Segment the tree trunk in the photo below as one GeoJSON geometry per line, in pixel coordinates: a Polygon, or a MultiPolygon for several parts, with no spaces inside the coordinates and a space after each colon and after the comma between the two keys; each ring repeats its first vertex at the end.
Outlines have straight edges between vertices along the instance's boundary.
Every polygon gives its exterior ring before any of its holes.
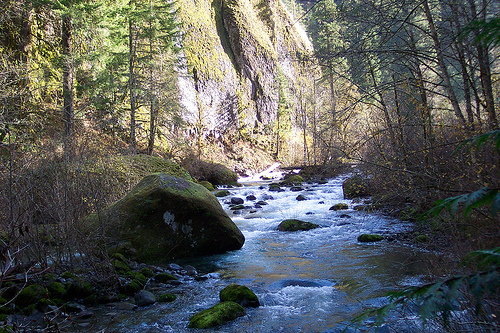
{"type": "Polygon", "coordinates": [[[450,76],[444,60],[444,55],[434,22],[428,3],[428,0],[424,0],[422,3],[424,10],[425,15],[428,22],[430,32],[431,36],[437,56],[438,65],[439,65],[444,85],[455,114],[459,121],[460,121],[461,125],[465,126],[465,119],[462,113],[456,96],[452,86],[450,76]]]}
{"type": "Polygon", "coordinates": [[[134,33],[135,29],[132,20],[129,20],[129,81],[130,103],[130,135],[129,148],[132,154],[136,152],[136,78],[135,73],[136,51],[135,38],[134,33]]]}
{"type": "Polygon", "coordinates": [[[70,15],[64,15],[62,19],[62,37],[61,41],[62,45],[62,51],[64,59],[63,66],[63,74],[62,78],[63,82],[63,104],[64,136],[64,148],[66,156],[71,155],[74,126],[74,94],[73,90],[74,72],[72,53],[72,19],[70,15]]]}

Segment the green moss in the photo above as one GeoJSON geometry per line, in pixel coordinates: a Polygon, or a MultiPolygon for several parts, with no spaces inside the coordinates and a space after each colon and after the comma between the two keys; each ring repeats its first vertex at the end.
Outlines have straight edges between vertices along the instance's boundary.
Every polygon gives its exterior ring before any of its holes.
{"type": "Polygon", "coordinates": [[[126,276],[131,278],[135,280],[141,284],[141,285],[145,285],[145,284],[147,280],[145,276],[142,273],[134,271],[131,271],[127,273],[126,276]]]}
{"type": "Polygon", "coordinates": [[[122,260],[114,259],[112,262],[113,266],[115,269],[117,273],[126,273],[130,271],[131,270],[129,266],[123,261],[122,260]]]}
{"type": "Polygon", "coordinates": [[[145,268],[142,268],[139,272],[145,276],[147,278],[153,277],[154,276],[154,272],[149,268],[147,267],[143,267],[145,268]]]}
{"type": "Polygon", "coordinates": [[[143,288],[143,286],[140,282],[136,280],[132,280],[123,285],[118,288],[121,293],[128,295],[132,295],[134,294],[143,288]]]}
{"type": "Polygon", "coordinates": [[[358,236],[357,240],[360,242],[376,242],[380,241],[384,239],[381,235],[375,234],[363,234],[359,236],[358,236]]]}
{"type": "Polygon", "coordinates": [[[66,289],[63,283],[56,281],[54,281],[49,285],[47,289],[51,298],[61,298],[66,293],[66,289]]]}
{"type": "Polygon", "coordinates": [[[200,312],[194,315],[190,318],[189,328],[198,328],[203,329],[207,328],[214,327],[224,324],[225,322],[233,320],[237,318],[245,315],[245,309],[235,302],[228,301],[226,302],[221,302],[210,308],[200,312]]]}
{"type": "Polygon", "coordinates": [[[348,205],[344,203],[338,203],[334,205],[328,210],[331,210],[336,211],[340,210],[344,210],[348,209],[348,205]]]}
{"type": "Polygon", "coordinates": [[[420,243],[424,243],[428,242],[428,237],[426,235],[422,234],[421,235],[417,235],[414,239],[415,242],[420,243]]]}
{"type": "Polygon", "coordinates": [[[160,273],[154,276],[154,277],[157,282],[164,283],[168,282],[169,281],[176,280],[178,279],[174,276],[170,274],[166,273],[160,273]]]}
{"type": "Polygon", "coordinates": [[[48,294],[48,290],[40,285],[36,284],[28,286],[23,289],[15,300],[16,305],[22,308],[26,307],[30,305],[35,304],[41,299],[47,297],[48,294]]]}
{"type": "Polygon", "coordinates": [[[319,225],[312,223],[299,220],[295,219],[288,219],[281,222],[278,227],[277,230],[282,231],[304,231],[314,229],[319,227],[319,225]]]}
{"type": "Polygon", "coordinates": [[[217,197],[224,197],[230,195],[230,192],[227,190],[222,190],[215,193],[216,198],[217,197]]]}
{"type": "Polygon", "coordinates": [[[283,181],[280,183],[288,186],[295,185],[301,185],[304,181],[303,177],[302,177],[299,175],[293,175],[287,178],[283,181]]]}
{"type": "Polygon", "coordinates": [[[235,205],[230,208],[230,210],[238,210],[245,209],[245,205],[241,204],[237,204],[239,205],[235,205]]]}
{"type": "Polygon", "coordinates": [[[159,302],[172,302],[176,300],[177,296],[173,294],[164,294],[159,296],[159,302]]]}
{"type": "Polygon", "coordinates": [[[93,288],[89,281],[86,281],[83,277],[77,276],[75,276],[70,283],[67,289],[65,296],[69,298],[84,298],[91,295],[93,292],[93,288]]]}
{"type": "Polygon", "coordinates": [[[258,298],[252,290],[245,286],[235,284],[231,284],[220,291],[219,296],[221,302],[228,301],[232,301],[237,303],[244,307],[248,306],[255,307],[259,307],[260,303],[258,298]]]}
{"type": "Polygon", "coordinates": [[[199,184],[203,186],[208,190],[210,191],[214,191],[215,189],[213,185],[208,181],[200,181],[199,184]]]}
{"type": "Polygon", "coordinates": [[[73,273],[69,271],[67,271],[63,273],[62,272],[61,277],[67,279],[71,279],[76,278],[76,275],[73,273]]]}

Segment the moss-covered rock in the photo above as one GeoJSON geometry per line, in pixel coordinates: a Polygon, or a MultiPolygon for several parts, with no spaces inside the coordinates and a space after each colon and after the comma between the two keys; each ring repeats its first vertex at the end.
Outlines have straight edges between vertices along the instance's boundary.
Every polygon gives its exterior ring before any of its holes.
{"type": "Polygon", "coordinates": [[[137,154],[133,155],[119,155],[108,157],[104,162],[109,169],[105,172],[111,172],[114,178],[120,179],[124,182],[128,182],[135,184],[148,175],[154,173],[165,173],[175,177],[192,181],[193,179],[186,169],[185,169],[178,164],[170,160],[155,156],[143,154],[137,154]]]}
{"type": "Polygon", "coordinates": [[[235,302],[228,301],[226,302],[221,302],[210,308],[202,311],[194,315],[190,319],[189,328],[198,328],[202,329],[219,326],[229,321],[233,320],[237,318],[245,315],[245,311],[243,307],[235,302]]]}
{"type": "Polygon", "coordinates": [[[176,300],[177,298],[178,297],[174,294],[172,294],[166,293],[168,294],[164,294],[160,295],[159,300],[159,302],[172,302],[176,300]]]}
{"type": "Polygon", "coordinates": [[[270,184],[269,187],[269,191],[274,192],[280,192],[284,191],[283,188],[282,190],[279,184],[270,184]]]}
{"type": "Polygon", "coordinates": [[[118,290],[122,293],[128,295],[133,295],[142,289],[144,285],[139,281],[135,279],[134,280],[128,281],[124,284],[120,286],[119,286],[118,290]]]}
{"type": "Polygon", "coordinates": [[[329,208],[329,210],[337,211],[340,210],[344,210],[348,209],[348,205],[344,203],[338,203],[329,208]]]}
{"type": "Polygon", "coordinates": [[[66,290],[66,288],[64,284],[60,282],[56,281],[54,281],[47,287],[49,294],[51,298],[62,298],[64,294],[65,296],[66,290]]]}
{"type": "Polygon", "coordinates": [[[422,234],[418,235],[414,238],[414,240],[417,244],[418,243],[424,243],[428,242],[428,237],[426,235],[422,234]]]}
{"type": "Polygon", "coordinates": [[[231,193],[227,190],[222,190],[215,193],[216,198],[217,197],[223,197],[231,195],[229,194],[231,193]]]}
{"type": "Polygon", "coordinates": [[[155,274],[154,278],[157,282],[164,283],[168,282],[169,281],[176,280],[178,279],[174,276],[170,274],[166,273],[160,273],[156,275],[155,274]]]}
{"type": "Polygon", "coordinates": [[[302,231],[314,229],[319,227],[319,225],[309,222],[307,222],[295,219],[288,219],[281,222],[278,227],[277,230],[282,231],[302,231]]]}
{"type": "Polygon", "coordinates": [[[220,291],[219,296],[221,302],[228,301],[232,301],[237,303],[244,307],[250,306],[251,307],[257,307],[261,305],[258,298],[252,290],[245,286],[234,284],[232,284],[227,286],[220,291]]]}
{"type": "Polygon", "coordinates": [[[210,191],[214,191],[215,189],[213,185],[208,181],[200,181],[199,184],[203,186],[208,190],[210,191]]]}
{"type": "Polygon", "coordinates": [[[84,298],[90,296],[93,292],[93,288],[90,282],[83,277],[79,276],[75,276],[70,279],[68,284],[67,289],[65,296],[67,298],[84,298]]]}
{"type": "Polygon", "coordinates": [[[129,241],[136,250],[135,258],[143,262],[158,262],[166,259],[218,253],[241,248],[245,237],[223,209],[215,196],[204,187],[198,184],[162,173],[148,175],[123,198],[102,212],[100,219],[94,214],[85,219],[89,227],[98,223],[108,226],[107,234],[111,242],[129,241]]]}
{"type": "Polygon", "coordinates": [[[130,271],[131,270],[127,263],[124,261],[117,259],[113,259],[115,260],[112,260],[113,267],[114,267],[116,272],[122,274],[130,271]]]}
{"type": "Polygon", "coordinates": [[[304,179],[302,176],[298,175],[291,175],[281,182],[282,185],[290,186],[297,185],[302,185],[303,181],[304,183],[304,179]]]}
{"type": "Polygon", "coordinates": [[[236,173],[232,171],[227,167],[221,164],[217,163],[208,162],[199,160],[191,160],[186,162],[189,164],[186,167],[192,176],[201,181],[207,181],[214,185],[236,185],[238,177],[236,173]]]}
{"type": "Polygon", "coordinates": [[[384,239],[383,236],[376,234],[363,234],[359,236],[358,236],[357,240],[360,242],[376,242],[381,241],[384,239]]]}
{"type": "Polygon", "coordinates": [[[343,190],[344,198],[349,199],[368,196],[370,195],[368,181],[359,176],[354,176],[345,180],[342,185],[343,190]]]}
{"type": "Polygon", "coordinates": [[[48,290],[44,287],[38,284],[32,284],[22,289],[22,290],[19,294],[15,300],[16,305],[20,307],[20,308],[24,308],[36,304],[40,300],[48,296],[48,290]]]}
{"type": "Polygon", "coordinates": [[[308,200],[307,197],[301,194],[297,196],[296,199],[298,201],[304,201],[308,200]]]}
{"type": "Polygon", "coordinates": [[[153,277],[155,275],[153,271],[153,270],[148,267],[141,268],[139,272],[145,276],[147,278],[153,277]]]}

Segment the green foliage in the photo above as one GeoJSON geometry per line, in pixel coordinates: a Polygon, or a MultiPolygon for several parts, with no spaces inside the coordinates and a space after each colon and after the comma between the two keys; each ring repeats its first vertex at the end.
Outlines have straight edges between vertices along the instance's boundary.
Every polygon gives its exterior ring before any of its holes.
{"type": "Polygon", "coordinates": [[[500,17],[497,16],[489,20],[476,20],[471,22],[468,26],[464,28],[463,32],[465,36],[469,35],[471,33],[476,33],[475,40],[476,43],[492,44],[494,46],[500,45],[500,17]]]}

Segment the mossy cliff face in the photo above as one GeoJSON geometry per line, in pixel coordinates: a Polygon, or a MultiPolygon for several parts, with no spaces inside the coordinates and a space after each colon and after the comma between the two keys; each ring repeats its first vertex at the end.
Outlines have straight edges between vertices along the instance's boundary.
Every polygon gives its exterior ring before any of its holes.
{"type": "Polygon", "coordinates": [[[158,262],[166,259],[220,253],[241,248],[244,242],[244,236],[222,208],[214,195],[201,185],[162,173],[146,176],[130,193],[101,213],[99,217],[95,215],[88,218],[87,222],[94,225],[98,223],[106,227],[111,246],[124,241],[130,242],[138,259],[145,262],[158,262]]]}
{"type": "Polygon", "coordinates": [[[279,0],[179,0],[179,17],[183,25],[183,37],[182,41],[187,72],[179,76],[181,102],[186,110],[184,117],[188,122],[200,129],[224,131],[248,126],[252,127],[259,123],[268,124],[276,119],[280,92],[285,85],[289,92],[288,96],[294,96],[293,91],[297,91],[301,75],[310,75],[296,59],[312,50],[311,44],[279,0]]]}

